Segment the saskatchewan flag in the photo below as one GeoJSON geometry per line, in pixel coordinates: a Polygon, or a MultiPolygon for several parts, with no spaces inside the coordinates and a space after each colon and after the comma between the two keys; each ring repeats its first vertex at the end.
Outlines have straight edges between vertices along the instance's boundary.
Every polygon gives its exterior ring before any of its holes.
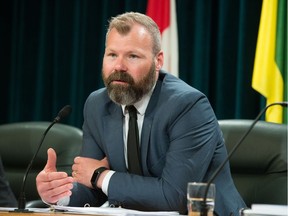
{"type": "MultiPolygon", "coordinates": [[[[263,0],[261,15],[255,58],[252,82],[252,87],[266,98],[266,105],[277,102],[287,101],[287,27],[287,0],[263,0]]],[[[283,110],[282,106],[271,106],[266,112],[266,121],[278,123],[287,122],[287,110],[283,110]]]]}

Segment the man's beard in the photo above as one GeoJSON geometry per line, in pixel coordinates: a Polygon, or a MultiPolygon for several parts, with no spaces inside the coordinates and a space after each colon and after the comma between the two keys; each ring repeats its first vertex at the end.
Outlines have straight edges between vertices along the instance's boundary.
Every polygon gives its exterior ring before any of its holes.
{"type": "Polygon", "coordinates": [[[147,94],[153,87],[156,81],[155,79],[156,75],[155,68],[155,64],[153,63],[150,68],[149,73],[140,80],[139,82],[135,83],[134,79],[127,73],[125,72],[117,71],[113,73],[107,78],[104,77],[104,74],[102,70],[102,76],[104,83],[107,88],[108,92],[108,94],[111,100],[118,104],[125,105],[131,105],[141,100],[145,94],[147,94]],[[122,81],[126,83],[127,84],[113,84],[112,81],[122,81]]]}

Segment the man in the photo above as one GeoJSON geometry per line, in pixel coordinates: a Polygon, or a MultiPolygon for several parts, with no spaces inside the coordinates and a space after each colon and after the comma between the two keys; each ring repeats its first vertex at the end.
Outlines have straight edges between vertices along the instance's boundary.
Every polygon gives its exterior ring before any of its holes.
{"type": "MultiPolygon", "coordinates": [[[[53,149],[48,149],[48,161],[44,169],[37,177],[37,189],[42,199],[48,203],[63,203],[63,199],[71,206],[83,206],[87,203],[92,206],[101,206],[107,199],[110,205],[140,210],[154,210],[187,212],[187,205],[186,194],[188,182],[206,182],[215,170],[227,156],[225,146],[219,126],[212,109],[205,95],[180,80],[161,70],[165,56],[161,50],[160,35],[159,29],[153,20],[143,14],[130,12],[118,16],[112,19],[107,32],[102,75],[106,88],[95,91],[88,98],[84,107],[83,142],[81,157],[76,157],[72,168],[74,177],[68,177],[66,173],[56,171],[56,153],[53,149]],[[140,170],[136,175],[131,166],[138,163],[129,163],[128,138],[128,128],[129,116],[126,105],[135,105],[137,112],[140,142],[139,147],[140,160],[139,164],[140,170]]],[[[239,209],[246,206],[235,188],[230,172],[228,164],[215,181],[217,193],[215,211],[218,215],[238,215],[239,209]]]]}
{"type": "Polygon", "coordinates": [[[0,157],[0,207],[16,207],[17,205],[17,201],[13,193],[5,176],[5,172],[2,161],[1,156],[0,157]]]}

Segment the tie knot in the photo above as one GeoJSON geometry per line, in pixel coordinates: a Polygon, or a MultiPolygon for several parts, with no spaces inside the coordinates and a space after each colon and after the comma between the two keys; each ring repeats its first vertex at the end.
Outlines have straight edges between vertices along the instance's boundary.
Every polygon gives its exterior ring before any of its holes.
{"type": "Polygon", "coordinates": [[[128,105],[130,106],[126,106],[127,109],[129,113],[129,115],[132,119],[133,118],[137,119],[137,109],[132,105],[128,105]]]}

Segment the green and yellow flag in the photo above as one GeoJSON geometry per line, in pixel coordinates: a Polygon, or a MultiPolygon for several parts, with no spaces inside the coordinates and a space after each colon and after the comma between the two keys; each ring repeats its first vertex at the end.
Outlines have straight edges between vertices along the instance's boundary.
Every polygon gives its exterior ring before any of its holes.
{"type": "MultiPolygon", "coordinates": [[[[266,98],[266,105],[276,102],[281,102],[285,100],[287,101],[287,0],[263,0],[258,36],[252,81],[252,87],[266,98]]],[[[271,106],[266,112],[266,121],[278,123],[287,122],[284,118],[288,117],[284,114],[282,106],[271,106]]]]}

